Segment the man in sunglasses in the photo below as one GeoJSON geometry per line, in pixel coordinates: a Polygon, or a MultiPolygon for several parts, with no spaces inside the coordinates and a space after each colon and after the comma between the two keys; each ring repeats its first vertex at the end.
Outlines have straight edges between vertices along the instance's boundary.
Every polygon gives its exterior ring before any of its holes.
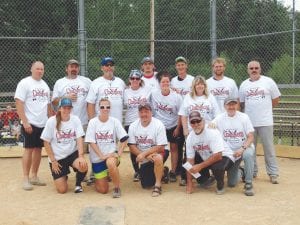
{"type": "MultiPolygon", "coordinates": [[[[261,69],[259,61],[251,61],[248,65],[248,73],[250,78],[246,80],[241,84],[239,92],[239,96],[242,108],[249,117],[254,127],[254,142],[255,148],[257,143],[257,137],[259,136],[261,140],[263,147],[266,166],[267,173],[270,178],[270,182],[273,184],[278,184],[278,177],[279,173],[273,141],[273,113],[272,109],[279,104],[279,101],[281,94],[274,80],[261,74],[261,69]]],[[[256,158],[255,156],[254,169],[254,177],[256,177],[258,172],[256,158]]]]}
{"type": "Polygon", "coordinates": [[[189,115],[189,119],[192,129],[193,129],[188,136],[186,142],[186,149],[187,161],[193,166],[188,170],[187,177],[187,182],[186,191],[189,195],[193,192],[192,173],[197,173],[199,172],[201,176],[197,180],[202,186],[206,188],[212,185],[214,180],[210,175],[210,170],[211,170],[217,182],[217,188],[216,192],[219,196],[224,193],[224,177],[225,171],[228,171],[234,163],[234,159],[232,150],[229,147],[224,141],[220,133],[217,129],[210,129],[205,126],[205,120],[201,116],[201,114],[197,111],[192,111],[189,115]],[[197,153],[200,157],[196,157],[197,153]]]}
{"type": "Polygon", "coordinates": [[[118,77],[114,75],[115,68],[115,64],[114,60],[110,57],[106,57],[101,60],[101,69],[104,75],[96,79],[92,83],[86,100],[88,104],[87,103],[88,116],[90,120],[100,113],[98,103],[100,99],[105,98],[109,99],[111,106],[110,115],[118,119],[122,124],[123,102],[123,95],[125,87],[126,86],[123,80],[118,77]]]}

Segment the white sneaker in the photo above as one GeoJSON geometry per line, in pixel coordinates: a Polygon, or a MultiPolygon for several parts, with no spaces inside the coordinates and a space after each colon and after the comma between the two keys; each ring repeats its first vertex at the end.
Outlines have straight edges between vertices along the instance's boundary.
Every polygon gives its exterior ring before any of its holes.
{"type": "Polygon", "coordinates": [[[32,190],[33,190],[33,186],[32,185],[29,181],[30,180],[27,180],[23,182],[23,189],[27,191],[32,190]]]}

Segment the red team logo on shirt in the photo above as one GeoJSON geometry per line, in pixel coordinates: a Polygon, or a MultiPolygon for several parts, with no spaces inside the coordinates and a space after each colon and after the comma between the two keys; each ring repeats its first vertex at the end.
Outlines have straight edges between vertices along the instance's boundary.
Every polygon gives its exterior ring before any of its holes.
{"type": "Polygon", "coordinates": [[[111,88],[107,88],[104,90],[104,94],[107,96],[122,96],[123,94],[122,90],[118,90],[120,89],[113,87],[109,87],[111,88]]]}
{"type": "Polygon", "coordinates": [[[32,100],[35,101],[41,102],[48,101],[48,99],[49,93],[44,90],[46,89],[36,89],[32,90],[32,100]]]}
{"type": "Polygon", "coordinates": [[[263,89],[259,89],[259,87],[255,88],[252,88],[247,91],[246,92],[246,98],[249,100],[257,100],[265,98],[265,93],[263,89]]]}
{"type": "Polygon", "coordinates": [[[113,134],[108,131],[100,131],[96,132],[96,134],[95,139],[96,137],[96,142],[107,143],[114,143],[114,141],[113,134]]]}
{"type": "Polygon", "coordinates": [[[128,107],[131,108],[136,108],[139,106],[137,105],[143,104],[147,102],[147,98],[143,97],[131,97],[133,98],[129,98],[128,101],[128,107]]]}
{"type": "Polygon", "coordinates": [[[211,89],[211,94],[212,94],[216,97],[223,96],[225,97],[229,95],[229,90],[228,90],[224,87],[218,87],[220,88],[216,88],[212,90],[211,89]]]}
{"type": "Polygon", "coordinates": [[[82,87],[79,86],[81,85],[73,85],[75,86],[71,86],[67,88],[66,89],[66,94],[73,94],[73,93],[77,95],[79,98],[79,96],[83,96],[83,97],[87,95],[88,91],[86,90],[82,87]]]}
{"type": "Polygon", "coordinates": [[[156,109],[154,110],[158,111],[162,111],[165,112],[169,114],[173,114],[173,108],[167,104],[157,103],[156,105],[156,109]]]}
{"type": "Polygon", "coordinates": [[[57,131],[56,134],[57,142],[60,143],[66,144],[70,143],[74,140],[76,139],[76,132],[71,130],[59,130],[61,131],[57,131]]]}

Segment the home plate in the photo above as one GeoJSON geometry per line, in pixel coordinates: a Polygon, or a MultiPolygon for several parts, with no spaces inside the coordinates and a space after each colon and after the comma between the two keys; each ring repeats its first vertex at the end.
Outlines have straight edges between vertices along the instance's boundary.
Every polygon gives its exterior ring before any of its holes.
{"type": "Polygon", "coordinates": [[[125,210],[124,206],[103,206],[101,207],[85,207],[81,212],[80,218],[79,225],[124,225],[125,223],[125,210]]]}

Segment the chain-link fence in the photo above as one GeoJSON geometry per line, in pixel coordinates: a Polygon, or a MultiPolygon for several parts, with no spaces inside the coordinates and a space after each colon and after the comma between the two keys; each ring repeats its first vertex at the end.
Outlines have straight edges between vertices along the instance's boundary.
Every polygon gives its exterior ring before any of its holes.
{"type": "MultiPolygon", "coordinates": [[[[48,1],[38,0],[32,1],[2,0],[0,4],[0,80],[1,84],[0,93],[2,111],[9,102],[13,102],[13,93],[19,80],[30,73],[30,64],[37,59],[45,63],[45,79],[52,89],[56,80],[64,76],[65,70],[65,62],[71,58],[79,58],[78,24],[79,16],[79,1],[84,1],[84,15],[87,71],[87,75],[93,80],[101,74],[99,63],[101,57],[112,56],[116,63],[116,74],[126,80],[131,69],[139,68],[141,59],[146,56],[154,53],[156,70],[167,69],[175,75],[174,61],[177,56],[185,56],[189,62],[189,73],[195,75],[201,74],[208,78],[211,74],[211,62],[213,44],[212,35],[215,34],[216,54],[227,59],[226,74],[236,80],[238,85],[248,77],[246,69],[248,61],[255,59],[261,62],[263,73],[273,78],[279,85],[284,96],[279,107],[274,112],[276,137],[281,136],[281,142],[285,144],[299,144],[300,68],[300,31],[299,26],[300,12],[294,12],[291,7],[285,7],[279,1],[265,0],[236,0],[232,1],[224,0],[215,1],[199,0],[151,0],[145,1],[135,0],[56,0],[48,1]],[[151,30],[151,3],[154,3],[154,25],[151,30]],[[215,2],[216,17],[212,17],[213,2],[215,2]],[[150,40],[150,31],[154,33],[155,40],[150,40]],[[154,52],[150,51],[150,44],[154,42],[154,52]],[[216,27],[211,26],[215,21],[216,27]]],[[[293,0],[289,3],[293,6],[293,0]]]]}

